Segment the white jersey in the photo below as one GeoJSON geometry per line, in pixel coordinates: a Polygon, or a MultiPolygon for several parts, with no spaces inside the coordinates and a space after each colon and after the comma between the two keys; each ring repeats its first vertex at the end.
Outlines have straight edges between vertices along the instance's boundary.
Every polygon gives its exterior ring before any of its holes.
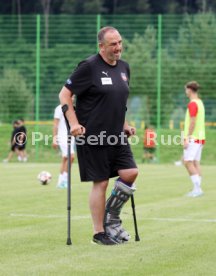
{"type": "Polygon", "coordinates": [[[58,105],[55,109],[54,114],[54,118],[59,120],[58,129],[58,136],[67,136],[67,130],[64,116],[62,110],[61,105],[58,105]]]}
{"type": "MultiPolygon", "coordinates": [[[[62,152],[62,156],[67,156],[67,131],[66,124],[63,112],[62,111],[61,105],[59,105],[55,108],[54,115],[54,119],[58,119],[59,120],[57,136],[58,136],[57,139],[59,145],[62,152]]],[[[74,153],[74,140],[75,140],[73,136],[71,138],[71,153],[74,153]]]]}

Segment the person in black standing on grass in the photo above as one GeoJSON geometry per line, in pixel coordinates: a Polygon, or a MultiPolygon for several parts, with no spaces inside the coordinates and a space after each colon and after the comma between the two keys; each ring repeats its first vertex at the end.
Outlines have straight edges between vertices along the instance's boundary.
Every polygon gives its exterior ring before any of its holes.
{"type": "Polygon", "coordinates": [[[15,152],[19,161],[20,155],[19,150],[17,142],[19,141],[17,141],[19,130],[19,121],[17,120],[14,121],[13,122],[13,129],[11,135],[10,146],[10,148],[11,146],[10,151],[6,159],[3,160],[4,163],[6,163],[10,162],[15,152]]]}
{"type": "Polygon", "coordinates": [[[25,123],[23,118],[20,118],[18,121],[18,138],[17,136],[18,141],[18,145],[19,155],[18,160],[23,162],[27,162],[27,154],[26,150],[27,136],[27,130],[24,124],[25,123]]]}
{"type": "Polygon", "coordinates": [[[138,170],[136,165],[128,142],[127,137],[135,134],[135,128],[128,125],[125,119],[127,101],[129,93],[129,87],[130,71],[129,66],[125,61],[121,60],[122,46],[122,38],[117,29],[108,26],[101,29],[98,34],[99,53],[88,58],[80,63],[70,77],[66,82],[59,95],[61,106],[68,105],[66,116],[69,122],[71,134],[76,137],[77,152],[80,171],[81,181],[92,181],[93,185],[90,193],[89,202],[94,229],[93,242],[105,245],[114,245],[129,241],[130,235],[123,229],[120,217],[120,212],[123,206],[128,200],[135,190],[134,182],[138,174],[138,170]],[[106,192],[110,177],[118,177],[115,181],[114,188],[110,196],[106,202],[106,192]],[[76,114],[71,101],[71,97],[76,94],[76,114]]]}

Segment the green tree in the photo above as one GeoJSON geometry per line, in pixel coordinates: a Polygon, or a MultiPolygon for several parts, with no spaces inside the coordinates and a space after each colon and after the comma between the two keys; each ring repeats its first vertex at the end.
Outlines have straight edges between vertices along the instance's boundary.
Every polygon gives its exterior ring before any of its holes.
{"type": "MultiPolygon", "coordinates": [[[[200,82],[204,88],[209,90],[208,92],[215,90],[216,79],[212,76],[216,76],[216,66],[215,62],[216,58],[215,46],[216,38],[216,20],[214,14],[208,13],[210,14],[200,14],[193,17],[189,16],[185,16],[185,19],[183,25],[179,30],[178,34],[178,38],[176,40],[172,40],[169,46],[169,55],[168,59],[164,60],[166,63],[165,67],[167,68],[169,74],[173,79],[177,77],[176,83],[175,85],[173,81],[173,89],[177,89],[179,81],[180,79],[183,83],[191,79],[195,79],[200,82]]],[[[215,97],[215,94],[212,93],[212,96],[215,97]]]]}
{"type": "Polygon", "coordinates": [[[0,81],[0,101],[1,119],[8,122],[18,117],[30,118],[29,113],[32,113],[33,103],[33,95],[31,91],[27,86],[26,82],[24,78],[17,70],[13,69],[6,69],[3,71],[3,75],[0,81]]]}
{"type": "Polygon", "coordinates": [[[88,1],[78,0],[64,0],[62,4],[61,10],[63,13],[82,14],[96,14],[101,12],[102,10],[103,1],[99,0],[92,0],[88,1]]]}
{"type": "Polygon", "coordinates": [[[162,80],[163,78],[162,87],[162,95],[165,95],[166,99],[172,106],[173,110],[175,109],[176,98],[181,96],[179,95],[184,95],[184,84],[189,81],[194,80],[198,81],[201,86],[201,95],[203,99],[211,102],[207,109],[207,116],[211,117],[211,113],[214,112],[213,102],[216,97],[215,91],[216,85],[216,81],[215,77],[216,73],[216,62],[215,64],[216,56],[215,48],[216,36],[216,21],[215,16],[211,13],[207,14],[201,14],[194,16],[190,16],[186,15],[182,25],[179,29],[177,39],[172,39],[169,45],[167,45],[168,55],[163,56],[162,80]]]}
{"type": "Polygon", "coordinates": [[[137,13],[150,13],[150,4],[148,0],[138,0],[136,7],[137,13]]]}
{"type": "Polygon", "coordinates": [[[84,12],[88,14],[96,14],[101,12],[102,1],[100,0],[93,0],[91,1],[85,1],[84,4],[84,12]]]}
{"type": "Polygon", "coordinates": [[[131,70],[131,74],[130,89],[133,94],[140,94],[145,95],[142,112],[143,112],[143,118],[149,123],[155,123],[155,112],[151,111],[153,110],[155,111],[156,99],[157,84],[156,80],[157,78],[156,74],[157,70],[156,44],[157,43],[156,36],[156,29],[152,26],[149,25],[146,29],[143,35],[138,34],[136,33],[131,41],[125,40],[124,45],[125,50],[124,51],[123,58],[129,63],[131,70]]]}

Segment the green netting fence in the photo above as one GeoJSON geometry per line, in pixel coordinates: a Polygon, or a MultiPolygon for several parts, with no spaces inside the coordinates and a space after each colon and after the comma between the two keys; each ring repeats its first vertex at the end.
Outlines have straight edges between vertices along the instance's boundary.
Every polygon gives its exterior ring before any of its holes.
{"type": "Polygon", "coordinates": [[[168,129],[180,130],[187,102],[184,92],[184,84],[192,79],[199,82],[201,86],[201,94],[206,107],[206,120],[209,128],[216,128],[216,53],[215,49],[216,43],[216,18],[213,13],[193,15],[140,15],[50,15],[46,17],[42,15],[22,15],[20,19],[16,16],[0,15],[0,123],[9,123],[20,116],[30,123],[35,122],[35,129],[38,130],[43,121],[52,121],[54,108],[59,103],[58,94],[64,83],[79,61],[97,52],[97,33],[100,28],[106,25],[111,25],[119,29],[124,41],[124,52],[122,57],[130,64],[131,70],[130,95],[127,116],[128,120],[138,128],[142,130],[147,123],[156,126],[159,135],[161,130],[168,129]]]}

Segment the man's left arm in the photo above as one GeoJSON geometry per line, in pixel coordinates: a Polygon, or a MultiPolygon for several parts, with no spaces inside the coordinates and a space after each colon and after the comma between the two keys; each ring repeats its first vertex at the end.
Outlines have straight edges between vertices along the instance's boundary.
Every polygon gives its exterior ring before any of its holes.
{"type": "Polygon", "coordinates": [[[190,117],[190,122],[188,132],[188,137],[185,138],[184,143],[184,148],[187,148],[188,145],[191,137],[192,137],[193,132],[195,128],[196,121],[196,117],[190,117]]]}
{"type": "Polygon", "coordinates": [[[192,116],[194,117],[190,117],[190,121],[188,133],[188,134],[189,139],[192,135],[195,128],[196,122],[196,117],[192,116]]]}

